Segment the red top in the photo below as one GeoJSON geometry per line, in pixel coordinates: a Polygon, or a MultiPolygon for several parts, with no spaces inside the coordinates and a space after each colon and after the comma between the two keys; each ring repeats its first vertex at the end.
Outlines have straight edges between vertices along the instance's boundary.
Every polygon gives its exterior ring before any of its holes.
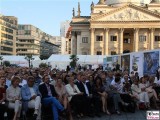
{"type": "Polygon", "coordinates": [[[3,99],[3,94],[6,93],[6,89],[1,87],[0,88],[0,100],[3,99]]]}

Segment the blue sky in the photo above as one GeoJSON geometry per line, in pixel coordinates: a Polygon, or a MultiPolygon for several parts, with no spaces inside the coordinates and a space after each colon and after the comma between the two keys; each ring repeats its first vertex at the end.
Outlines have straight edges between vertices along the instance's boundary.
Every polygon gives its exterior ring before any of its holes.
{"type": "Polygon", "coordinates": [[[4,15],[12,16],[16,16],[18,19],[19,24],[31,24],[39,28],[43,31],[47,33],[55,36],[56,35],[60,35],[60,22],[67,20],[71,20],[72,16],[72,10],[74,6],[75,8],[76,15],[77,13],[78,2],[80,2],[81,8],[81,15],[90,15],[90,5],[92,1],[97,4],[98,0],[0,0],[0,13],[4,15]]]}

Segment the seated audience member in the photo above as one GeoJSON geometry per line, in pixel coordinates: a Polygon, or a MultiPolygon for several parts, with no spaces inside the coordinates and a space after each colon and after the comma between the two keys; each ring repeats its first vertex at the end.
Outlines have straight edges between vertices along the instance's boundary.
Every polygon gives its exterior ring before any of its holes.
{"type": "Polygon", "coordinates": [[[155,87],[154,88],[159,98],[160,98],[160,67],[157,71],[157,72],[154,83],[155,83],[155,87]]]}
{"type": "Polygon", "coordinates": [[[0,118],[2,118],[2,120],[4,119],[4,113],[6,112],[7,106],[5,99],[6,95],[6,90],[7,86],[5,84],[6,80],[5,77],[1,76],[0,77],[0,118]]]}
{"type": "MultiPolygon", "coordinates": [[[[121,82],[121,78],[119,73],[117,73],[115,74],[115,78],[111,83],[111,88],[113,92],[113,93],[118,94],[120,95],[118,96],[119,95],[115,96],[118,98],[116,100],[114,97],[114,103],[118,103],[117,102],[122,104],[124,106],[128,106],[129,105],[128,102],[130,101],[126,102],[122,101],[124,100],[126,96],[129,97],[128,95],[121,94],[123,93],[123,83],[121,82]],[[122,97],[123,99],[123,100],[121,99],[122,97]]],[[[119,108],[118,104],[115,104],[116,108],[117,114],[120,114],[119,109],[119,108]]]]}
{"type": "Polygon", "coordinates": [[[115,106],[110,108],[113,109],[112,112],[114,112],[114,110],[115,110],[118,115],[120,115],[119,106],[120,105],[118,105],[121,100],[120,94],[119,93],[114,91],[113,88],[112,84],[111,86],[112,81],[114,81],[115,77],[114,78],[113,73],[114,72],[110,71],[109,70],[108,75],[105,82],[104,81],[104,86],[106,93],[107,91],[108,97],[110,100],[109,102],[113,101],[113,106],[115,106]]]}
{"type": "Polygon", "coordinates": [[[22,78],[19,85],[21,86],[25,86],[23,85],[27,84],[27,80],[28,74],[26,72],[22,77],[22,78]]]}
{"type": "Polygon", "coordinates": [[[77,86],[78,85],[74,84],[74,78],[73,77],[69,77],[68,80],[69,80],[69,84],[66,85],[66,89],[68,94],[68,99],[70,103],[78,118],[83,117],[84,108],[84,104],[83,99],[84,101],[83,94],[85,93],[80,92],[80,91],[77,86]]]}
{"type": "Polygon", "coordinates": [[[146,81],[146,80],[143,76],[140,80],[140,85],[139,83],[140,88],[147,92],[148,93],[149,99],[153,97],[155,99],[158,101],[159,100],[155,91],[152,87],[153,87],[152,84],[153,86],[153,81],[155,80],[152,80],[148,81],[150,80],[146,81]],[[152,81],[152,82],[151,83],[151,81],[152,81]]]}
{"type": "Polygon", "coordinates": [[[57,94],[53,85],[49,84],[50,80],[49,81],[49,77],[48,75],[44,75],[43,78],[43,82],[45,82],[39,85],[39,90],[41,94],[42,98],[42,104],[47,105],[51,105],[54,118],[54,120],[58,120],[59,116],[58,115],[58,111],[59,109],[62,113],[63,110],[63,113],[65,109],[64,108],[61,104],[57,99],[58,98],[58,94],[57,94]]]}
{"type": "Polygon", "coordinates": [[[23,103],[23,108],[25,111],[26,113],[29,107],[30,108],[34,108],[34,117],[38,119],[39,120],[40,120],[41,116],[41,102],[40,93],[38,88],[35,84],[35,82],[34,77],[30,76],[29,76],[27,80],[27,84],[23,85],[22,89],[21,87],[21,92],[23,103]]]}
{"type": "Polygon", "coordinates": [[[131,87],[133,95],[135,95],[135,96],[140,103],[143,103],[147,106],[145,107],[150,107],[149,98],[148,94],[145,90],[141,88],[137,79],[135,79],[134,82],[131,87]]]}
{"type": "Polygon", "coordinates": [[[109,113],[107,107],[107,95],[104,88],[102,84],[102,79],[100,77],[96,77],[98,78],[95,78],[95,84],[93,85],[93,89],[92,90],[94,103],[96,111],[97,114],[95,114],[99,117],[100,117],[99,112],[100,114],[101,108],[104,113],[109,113]],[[102,104],[102,109],[101,106],[101,102],[102,104]]]}
{"type": "Polygon", "coordinates": [[[62,83],[62,79],[59,78],[59,80],[58,78],[55,84],[55,89],[58,95],[58,99],[61,103],[62,105],[63,103],[64,109],[66,109],[67,110],[69,114],[69,118],[72,119],[72,117],[69,103],[68,99],[68,95],[66,90],[66,86],[65,88],[63,81],[62,83]]]}
{"type": "Polygon", "coordinates": [[[34,78],[35,82],[35,83],[38,87],[42,81],[41,76],[40,78],[37,72],[33,72],[32,74],[34,78]]]}
{"type": "Polygon", "coordinates": [[[84,100],[85,108],[84,109],[86,110],[84,111],[86,115],[92,117],[93,116],[91,112],[92,112],[91,109],[92,100],[91,91],[91,87],[90,83],[86,81],[86,79],[85,75],[79,75],[78,79],[77,77],[77,82],[75,83],[80,91],[81,92],[85,93],[83,94],[84,98],[83,96],[84,100]]]}
{"type": "Polygon", "coordinates": [[[15,110],[13,111],[15,112],[13,120],[18,120],[20,118],[21,108],[22,107],[21,100],[21,90],[19,86],[20,78],[15,76],[15,77],[12,78],[11,85],[8,89],[7,87],[6,94],[6,100],[9,101],[8,107],[15,110]]]}

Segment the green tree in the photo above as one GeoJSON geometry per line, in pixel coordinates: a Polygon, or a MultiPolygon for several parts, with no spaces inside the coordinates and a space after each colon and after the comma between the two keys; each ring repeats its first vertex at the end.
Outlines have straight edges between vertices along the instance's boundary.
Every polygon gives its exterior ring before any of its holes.
{"type": "Polygon", "coordinates": [[[4,66],[9,67],[10,66],[10,62],[8,61],[4,61],[3,64],[4,66]]]}
{"type": "Polygon", "coordinates": [[[45,63],[40,63],[39,68],[47,68],[49,66],[45,63]]]}
{"type": "Polygon", "coordinates": [[[1,66],[2,64],[3,56],[0,56],[1,66]]]}
{"type": "Polygon", "coordinates": [[[28,61],[29,65],[29,68],[34,66],[32,64],[32,60],[34,60],[34,59],[32,55],[28,55],[24,58],[28,61]]]}
{"type": "Polygon", "coordinates": [[[71,63],[70,61],[70,66],[75,69],[77,64],[77,61],[80,59],[76,56],[78,55],[71,55],[70,57],[71,63]]]}

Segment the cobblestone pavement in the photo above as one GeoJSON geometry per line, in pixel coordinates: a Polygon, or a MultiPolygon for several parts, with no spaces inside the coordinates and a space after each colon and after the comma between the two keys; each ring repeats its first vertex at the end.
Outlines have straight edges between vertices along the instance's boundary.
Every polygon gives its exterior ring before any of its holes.
{"type": "Polygon", "coordinates": [[[74,120],[146,120],[146,111],[140,110],[136,110],[136,112],[134,113],[128,113],[122,112],[121,115],[114,114],[109,116],[104,114],[100,114],[102,115],[100,118],[96,117],[92,118],[88,117],[85,117],[80,119],[74,118],[74,120]]]}

